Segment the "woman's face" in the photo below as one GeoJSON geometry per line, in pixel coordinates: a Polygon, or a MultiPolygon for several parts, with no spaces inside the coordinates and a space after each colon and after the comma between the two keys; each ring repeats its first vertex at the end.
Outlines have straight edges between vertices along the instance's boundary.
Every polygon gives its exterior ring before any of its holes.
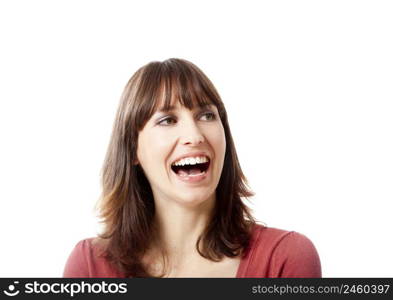
{"type": "Polygon", "coordinates": [[[168,111],[157,110],[139,133],[137,153],[138,162],[141,166],[151,186],[155,201],[174,201],[181,204],[190,205],[195,205],[213,197],[220,178],[223,166],[226,146],[225,133],[216,106],[212,105],[204,107],[195,107],[191,111],[178,103],[168,111]]]}

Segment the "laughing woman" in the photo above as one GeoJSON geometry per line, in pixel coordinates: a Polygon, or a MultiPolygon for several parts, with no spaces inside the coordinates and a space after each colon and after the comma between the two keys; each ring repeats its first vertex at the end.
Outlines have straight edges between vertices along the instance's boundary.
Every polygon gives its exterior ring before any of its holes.
{"type": "Polygon", "coordinates": [[[115,120],[113,130],[102,173],[102,194],[99,207],[104,229],[98,237],[82,240],[77,244],[69,257],[64,270],[64,277],[321,277],[321,269],[318,255],[311,241],[300,233],[267,227],[256,223],[243,200],[254,195],[248,188],[238,160],[224,105],[212,83],[200,69],[190,62],[180,59],[170,59],[162,62],[152,62],[139,69],[131,78],[125,88],[115,120]]]}

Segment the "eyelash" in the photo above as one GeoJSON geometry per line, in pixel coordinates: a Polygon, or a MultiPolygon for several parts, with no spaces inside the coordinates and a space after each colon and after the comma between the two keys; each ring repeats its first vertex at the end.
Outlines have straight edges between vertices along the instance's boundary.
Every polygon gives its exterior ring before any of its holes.
{"type": "MultiPolygon", "coordinates": [[[[169,116],[162,119],[156,124],[164,126],[168,126],[172,125],[172,123],[170,124],[166,123],[166,124],[163,123],[169,120],[174,120],[175,122],[175,118],[171,116],[169,116]]],[[[204,121],[212,121],[216,120],[216,116],[215,113],[211,112],[207,112],[200,114],[201,118],[203,116],[207,116],[211,117],[207,120],[204,121]]]]}

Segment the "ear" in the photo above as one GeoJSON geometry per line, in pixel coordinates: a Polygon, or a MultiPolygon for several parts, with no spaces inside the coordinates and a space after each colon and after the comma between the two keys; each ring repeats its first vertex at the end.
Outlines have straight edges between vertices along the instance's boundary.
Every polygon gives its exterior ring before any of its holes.
{"type": "Polygon", "coordinates": [[[139,163],[138,159],[135,159],[133,163],[134,166],[139,164],[139,163]]]}

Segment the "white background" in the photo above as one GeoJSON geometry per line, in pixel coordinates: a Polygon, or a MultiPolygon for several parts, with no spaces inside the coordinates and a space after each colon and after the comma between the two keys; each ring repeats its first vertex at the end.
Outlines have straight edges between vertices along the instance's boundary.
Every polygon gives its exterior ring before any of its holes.
{"type": "Polygon", "coordinates": [[[175,57],[185,58],[197,64],[213,81],[225,102],[241,164],[256,195],[252,200],[255,216],[269,226],[301,232],[313,241],[320,255],[324,277],[364,277],[393,276],[392,208],[393,192],[393,2],[387,1],[143,1],[2,1],[0,5],[0,170],[0,277],[61,277],[66,258],[78,240],[96,235],[99,228],[94,208],[100,192],[99,176],[121,92],[129,78],[139,67],[151,61],[175,57]]]}

